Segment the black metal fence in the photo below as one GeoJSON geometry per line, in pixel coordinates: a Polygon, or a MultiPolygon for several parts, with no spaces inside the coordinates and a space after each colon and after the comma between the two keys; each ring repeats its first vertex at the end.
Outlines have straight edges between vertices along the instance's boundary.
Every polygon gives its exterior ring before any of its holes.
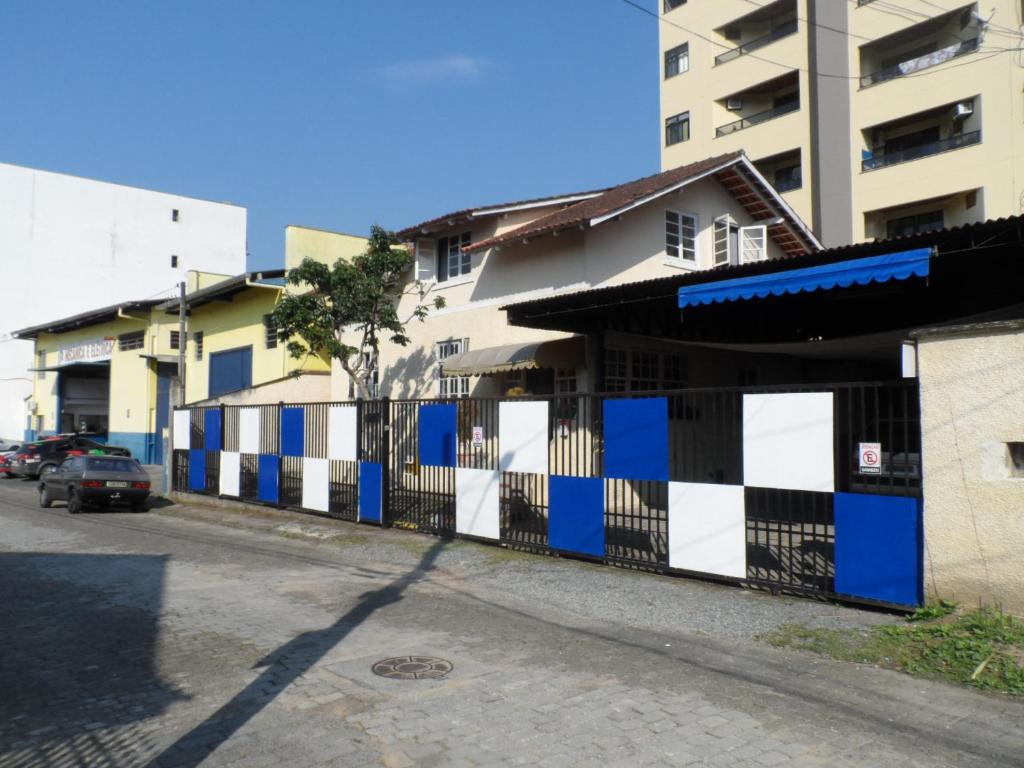
{"type": "MultiPolygon", "coordinates": [[[[548,541],[549,481],[552,475],[603,479],[603,404],[606,399],[664,397],[668,403],[669,481],[744,486],[743,398],[746,394],[827,392],[832,394],[836,492],[920,497],[922,490],[919,398],[916,379],[892,382],[772,387],[747,387],[515,398],[548,401],[549,473],[502,472],[500,476],[500,545],[542,553],[556,553],[548,541]],[[881,443],[881,465],[874,474],[860,471],[858,444],[881,443]]],[[[442,536],[456,536],[456,467],[420,465],[418,448],[420,405],[448,402],[457,405],[457,467],[498,471],[498,415],[501,399],[475,398],[454,400],[378,400],[345,404],[305,403],[305,458],[328,457],[328,408],[346,404],[358,409],[358,461],[330,461],[329,508],[316,513],[356,521],[359,507],[359,461],[381,464],[383,477],[382,524],[442,536]]],[[[831,596],[835,590],[835,527],[832,494],[745,486],[747,566],[743,582],[776,590],[831,596]]],[[[604,563],[663,572],[670,571],[668,482],[604,478],[604,563]]],[[[261,466],[264,456],[242,454],[237,497],[247,501],[266,501],[260,477],[276,465],[277,506],[303,510],[303,457],[282,455],[281,418],[285,404],[260,406],[260,453],[278,460],[261,466]]],[[[191,451],[174,451],[173,489],[218,495],[219,457],[207,450],[202,488],[189,471],[190,454],[211,444],[238,452],[240,406],[216,406],[219,418],[206,417],[209,409],[191,408],[191,451]],[[220,426],[221,434],[214,440],[204,433],[204,425],[220,426]]]]}

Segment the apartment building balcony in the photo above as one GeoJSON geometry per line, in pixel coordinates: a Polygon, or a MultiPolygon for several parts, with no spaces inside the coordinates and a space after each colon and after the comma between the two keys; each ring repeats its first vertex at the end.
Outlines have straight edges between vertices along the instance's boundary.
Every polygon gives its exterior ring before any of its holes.
{"type": "Polygon", "coordinates": [[[759,159],[753,161],[756,168],[773,186],[780,193],[788,192],[802,187],[802,173],[801,150],[799,148],[759,159]]]}
{"type": "Polygon", "coordinates": [[[735,47],[716,56],[715,64],[720,65],[762,48],[778,40],[794,34],[798,31],[797,10],[796,0],[778,0],[755,11],[718,28],[714,31],[725,40],[736,43],[735,47]]]}
{"type": "Polygon", "coordinates": [[[860,47],[860,86],[863,88],[916,73],[975,52],[979,49],[981,29],[975,5],[970,5],[928,20],[860,47]]]}
{"type": "Polygon", "coordinates": [[[871,148],[863,151],[862,171],[869,171],[924,158],[981,143],[981,131],[980,118],[975,109],[975,98],[950,104],[922,113],[871,128],[864,132],[865,143],[871,148]]]}
{"type": "Polygon", "coordinates": [[[786,75],[760,84],[716,101],[720,108],[739,117],[716,128],[716,137],[720,137],[764,123],[799,110],[801,106],[798,73],[792,72],[786,75]]]}

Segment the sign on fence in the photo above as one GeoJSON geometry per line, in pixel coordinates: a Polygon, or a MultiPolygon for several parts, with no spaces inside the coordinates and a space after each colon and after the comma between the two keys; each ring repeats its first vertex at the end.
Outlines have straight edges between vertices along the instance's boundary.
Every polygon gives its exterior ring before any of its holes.
{"type": "Polygon", "coordinates": [[[881,475],[881,443],[862,443],[859,443],[859,470],[861,474],[868,474],[881,475]]]}

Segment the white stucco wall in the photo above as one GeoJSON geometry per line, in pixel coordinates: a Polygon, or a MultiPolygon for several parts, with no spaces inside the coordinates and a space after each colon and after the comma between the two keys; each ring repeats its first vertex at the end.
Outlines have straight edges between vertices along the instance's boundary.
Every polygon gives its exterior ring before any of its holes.
{"type": "Polygon", "coordinates": [[[918,341],[918,353],[923,445],[925,557],[925,584],[930,597],[952,599],[968,604],[998,604],[1010,612],[1024,616],[1024,477],[1011,477],[1006,442],[1024,442],[1024,323],[983,325],[966,332],[922,335],[918,341]]]}
{"type": "Polygon", "coordinates": [[[246,259],[246,208],[0,163],[0,309],[0,438],[21,438],[26,425],[25,399],[31,392],[28,369],[33,365],[31,341],[10,340],[11,331],[111,304],[161,294],[170,295],[189,269],[235,275],[244,271],[246,259]],[[171,255],[178,255],[178,268],[171,267],[171,255]],[[178,222],[172,220],[173,209],[179,210],[178,222]]]}

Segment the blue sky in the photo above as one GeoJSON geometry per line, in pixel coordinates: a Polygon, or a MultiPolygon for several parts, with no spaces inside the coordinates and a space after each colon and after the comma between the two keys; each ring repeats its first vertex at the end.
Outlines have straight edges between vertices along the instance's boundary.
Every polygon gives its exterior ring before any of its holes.
{"type": "Polygon", "coordinates": [[[362,234],[374,223],[396,229],[453,209],[596,187],[658,171],[659,138],[657,21],[617,0],[292,0],[178,0],[169,3],[144,0],[4,0],[0,7],[0,161],[240,204],[248,207],[250,268],[279,266],[283,259],[283,227],[291,223],[362,234]]]}

